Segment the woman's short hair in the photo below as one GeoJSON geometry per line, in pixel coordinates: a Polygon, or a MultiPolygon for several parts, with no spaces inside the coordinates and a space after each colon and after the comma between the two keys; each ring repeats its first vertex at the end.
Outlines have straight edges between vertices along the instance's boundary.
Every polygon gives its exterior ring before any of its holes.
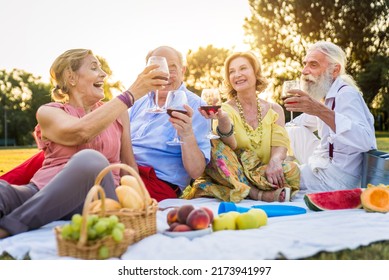
{"type": "Polygon", "coordinates": [[[262,71],[260,62],[257,56],[251,51],[245,52],[236,52],[227,57],[224,64],[224,77],[223,86],[224,90],[223,91],[228,97],[230,99],[236,96],[236,90],[232,86],[229,79],[229,67],[232,60],[239,57],[243,57],[247,59],[253,68],[256,78],[256,91],[261,92],[267,88],[268,82],[266,78],[262,75],[262,71]]]}
{"type": "Polygon", "coordinates": [[[52,99],[59,102],[64,102],[68,100],[69,96],[69,84],[68,80],[69,72],[76,72],[81,66],[84,59],[89,55],[93,55],[92,51],[88,49],[71,49],[66,51],[55,59],[50,69],[50,73],[51,79],[55,86],[51,94],[52,99]]]}

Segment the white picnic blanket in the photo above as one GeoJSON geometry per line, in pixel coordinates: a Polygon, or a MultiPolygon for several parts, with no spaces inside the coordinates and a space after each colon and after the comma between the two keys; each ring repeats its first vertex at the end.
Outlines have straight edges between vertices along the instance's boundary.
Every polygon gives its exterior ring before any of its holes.
{"type": "MultiPolygon", "coordinates": [[[[120,259],[157,260],[175,260],[236,259],[240,260],[255,259],[275,259],[282,256],[288,259],[297,259],[311,256],[321,251],[333,252],[345,249],[352,249],[378,241],[389,240],[389,214],[369,213],[362,209],[324,211],[318,212],[307,210],[307,214],[269,218],[266,226],[252,230],[219,231],[191,240],[184,237],[172,238],[161,233],[168,228],[166,221],[167,210],[157,212],[157,223],[158,233],[148,237],[130,246],[120,259]]],[[[57,221],[49,224],[39,229],[0,240],[0,254],[7,252],[15,258],[22,259],[27,254],[35,260],[72,259],[58,256],[53,228],[57,225],[67,223],[63,221],[57,221]]],[[[171,199],[160,202],[158,207],[178,206],[192,203],[195,207],[204,206],[210,207],[216,216],[220,201],[215,199],[202,198],[191,200],[171,199]]],[[[244,200],[239,205],[248,207],[252,205],[267,204],[267,203],[248,200],[244,200]]],[[[307,208],[301,197],[293,202],[284,203],[286,205],[293,205],[307,208]]]]}

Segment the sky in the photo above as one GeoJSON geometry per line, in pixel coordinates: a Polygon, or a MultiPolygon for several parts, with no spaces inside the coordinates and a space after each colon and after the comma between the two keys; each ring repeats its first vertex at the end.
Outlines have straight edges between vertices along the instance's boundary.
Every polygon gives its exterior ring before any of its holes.
{"type": "Polygon", "coordinates": [[[215,47],[239,50],[249,49],[244,43],[244,35],[243,26],[245,17],[251,16],[247,0],[104,0],[0,0],[0,68],[9,71],[15,68],[24,70],[37,76],[41,76],[44,82],[49,82],[49,69],[55,58],[68,49],[77,48],[85,48],[90,49],[96,54],[106,59],[113,73],[113,79],[121,81],[127,87],[132,83],[145,66],[145,57],[148,51],[162,45],[169,45],[179,50],[185,55],[189,49],[196,51],[200,47],[205,47],[211,44],[215,47]]]}

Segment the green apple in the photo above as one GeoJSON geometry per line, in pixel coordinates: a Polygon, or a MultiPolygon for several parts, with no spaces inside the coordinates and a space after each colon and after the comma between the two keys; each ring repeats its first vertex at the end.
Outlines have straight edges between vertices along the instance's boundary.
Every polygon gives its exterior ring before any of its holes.
{"type": "Polygon", "coordinates": [[[255,208],[252,208],[247,212],[255,216],[256,222],[257,220],[258,225],[257,227],[263,226],[267,224],[268,217],[267,216],[266,212],[264,210],[255,208]]]}
{"type": "Polygon", "coordinates": [[[212,225],[213,231],[228,230],[235,230],[236,228],[236,217],[240,215],[238,214],[240,213],[232,211],[230,212],[224,213],[219,215],[219,216],[214,217],[214,219],[212,225]]]}
{"type": "Polygon", "coordinates": [[[245,213],[241,213],[236,219],[236,221],[237,229],[241,230],[246,229],[253,229],[258,228],[258,224],[256,216],[251,213],[247,212],[245,213]]]}

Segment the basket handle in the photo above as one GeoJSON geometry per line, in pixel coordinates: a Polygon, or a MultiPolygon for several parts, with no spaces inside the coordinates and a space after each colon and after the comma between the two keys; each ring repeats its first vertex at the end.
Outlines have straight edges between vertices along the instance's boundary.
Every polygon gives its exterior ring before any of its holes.
{"type": "Polygon", "coordinates": [[[87,221],[90,203],[98,196],[96,195],[100,195],[101,201],[101,215],[104,216],[105,214],[105,194],[104,190],[101,186],[96,184],[91,188],[86,197],[85,200],[83,208],[82,216],[82,220],[80,233],[80,237],[78,243],[78,245],[85,245],[85,244],[87,240],[87,221]]]}
{"type": "Polygon", "coordinates": [[[100,185],[101,181],[107,173],[111,171],[116,168],[120,168],[123,169],[128,172],[133,176],[135,177],[138,182],[138,184],[140,184],[143,196],[145,198],[150,196],[150,195],[145,193],[147,190],[145,186],[143,181],[137,172],[131,167],[125,164],[119,163],[115,163],[117,164],[112,164],[104,168],[97,176],[95,181],[95,185],[100,185]]]}

